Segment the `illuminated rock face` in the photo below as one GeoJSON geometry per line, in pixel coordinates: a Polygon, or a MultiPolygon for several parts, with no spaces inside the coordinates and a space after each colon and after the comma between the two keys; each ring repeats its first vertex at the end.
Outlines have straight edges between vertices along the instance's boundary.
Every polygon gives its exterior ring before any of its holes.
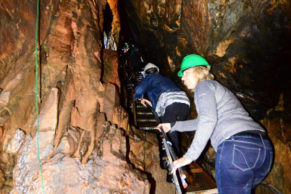
{"type": "MultiPolygon", "coordinates": [[[[40,147],[45,187],[51,192],[79,193],[83,191],[90,193],[126,192],[131,193],[149,193],[149,189],[155,189],[156,193],[170,193],[175,191],[173,185],[165,182],[166,171],[159,168],[158,145],[154,135],[148,135],[146,139],[139,138],[144,134],[130,129],[128,114],[120,104],[121,85],[118,73],[118,55],[116,51],[102,50],[102,34],[103,11],[108,1],[113,16],[112,27],[112,35],[117,44],[119,40],[121,20],[125,18],[133,38],[139,47],[147,54],[145,59],[154,62],[160,66],[161,72],[175,78],[182,58],[187,54],[197,53],[206,57],[213,67],[213,71],[218,80],[234,91],[255,118],[265,126],[273,142],[276,151],[273,169],[266,181],[283,192],[290,193],[291,177],[290,167],[290,110],[290,49],[290,4],[285,1],[261,1],[231,0],[227,1],[209,0],[166,1],[134,0],[106,0],[70,1],[41,1],[40,8],[41,17],[39,35],[40,50],[39,54],[40,120],[40,147]],[[117,4],[125,15],[119,17],[117,4]]],[[[0,8],[0,135],[0,191],[7,194],[11,189],[14,193],[41,192],[40,179],[36,155],[35,70],[35,33],[36,1],[14,1],[2,0],[0,8]]]]}
{"type": "MultiPolygon", "coordinates": [[[[40,64],[37,68],[41,72],[39,85],[40,105],[39,149],[42,168],[44,186],[47,193],[57,193],[61,192],[70,193],[137,193],[148,193],[151,186],[144,172],[135,170],[134,164],[130,165],[126,158],[129,151],[126,146],[128,125],[128,115],[120,105],[120,83],[118,75],[118,56],[116,51],[108,52],[102,59],[102,12],[107,1],[79,1],[47,1],[41,3],[40,8],[41,17],[40,24],[40,64]],[[106,73],[101,75],[102,69],[106,69],[106,73]]],[[[12,193],[37,193],[42,191],[37,156],[37,147],[35,101],[35,69],[34,42],[36,10],[36,1],[14,2],[4,1],[0,9],[1,23],[7,27],[1,29],[1,35],[0,57],[1,61],[0,80],[0,135],[1,141],[0,172],[0,193],[8,193],[12,188],[12,193]]],[[[114,13],[114,33],[119,33],[118,19],[118,13],[114,13]]],[[[111,1],[110,5],[114,7],[117,1],[111,1]]]]}
{"type": "MultiPolygon", "coordinates": [[[[40,142],[40,158],[42,161],[42,176],[46,193],[57,193],[61,192],[68,193],[110,193],[114,192],[121,193],[149,193],[150,185],[143,174],[129,167],[128,163],[124,159],[126,156],[126,139],[121,130],[117,129],[113,126],[109,125],[99,129],[104,129],[103,136],[97,140],[100,142],[98,151],[94,150],[90,156],[87,163],[82,164],[79,158],[71,156],[74,145],[71,145],[73,139],[71,129],[65,135],[61,141],[55,153],[47,160],[49,154],[53,148],[53,140],[54,134],[47,131],[41,131],[39,136],[40,142]]],[[[38,165],[36,147],[36,138],[32,138],[28,137],[24,145],[19,154],[16,165],[14,169],[14,185],[12,193],[35,193],[42,192],[41,182],[38,165]]],[[[87,142],[82,141],[83,144],[87,142]]]]}

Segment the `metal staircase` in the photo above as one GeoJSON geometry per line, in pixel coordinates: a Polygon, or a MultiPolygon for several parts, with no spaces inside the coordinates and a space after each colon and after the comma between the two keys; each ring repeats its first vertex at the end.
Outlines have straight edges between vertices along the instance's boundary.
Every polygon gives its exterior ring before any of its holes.
{"type": "Polygon", "coordinates": [[[135,104],[134,102],[135,108],[135,115],[136,113],[135,119],[136,117],[135,123],[138,128],[138,129],[149,132],[152,131],[152,132],[156,132],[156,130],[154,129],[158,124],[154,116],[150,110],[142,105],[140,102],[136,102],[135,104]]]}

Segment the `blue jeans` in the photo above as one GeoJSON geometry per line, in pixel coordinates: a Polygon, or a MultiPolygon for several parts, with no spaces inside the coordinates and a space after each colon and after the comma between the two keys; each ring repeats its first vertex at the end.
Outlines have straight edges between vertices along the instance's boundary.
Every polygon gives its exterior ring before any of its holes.
{"type": "Polygon", "coordinates": [[[218,147],[215,166],[216,176],[216,181],[219,193],[222,194],[242,194],[251,193],[252,189],[256,187],[266,176],[270,170],[273,160],[273,148],[269,140],[261,135],[254,136],[242,135],[235,135],[222,142],[218,147]]]}

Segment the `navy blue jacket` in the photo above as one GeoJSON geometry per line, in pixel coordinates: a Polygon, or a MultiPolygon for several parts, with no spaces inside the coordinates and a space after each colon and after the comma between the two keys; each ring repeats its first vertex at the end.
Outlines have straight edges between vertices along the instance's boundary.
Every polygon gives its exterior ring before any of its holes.
{"type": "Polygon", "coordinates": [[[152,104],[152,106],[155,110],[157,102],[161,93],[171,91],[181,91],[172,80],[159,74],[149,74],[136,86],[135,91],[134,99],[135,101],[142,98],[145,93],[149,96],[148,97],[152,104]]]}

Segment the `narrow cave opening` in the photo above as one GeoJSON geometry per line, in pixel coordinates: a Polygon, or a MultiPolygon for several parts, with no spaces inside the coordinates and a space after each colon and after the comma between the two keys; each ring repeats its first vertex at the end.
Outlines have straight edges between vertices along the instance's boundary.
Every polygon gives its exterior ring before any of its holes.
{"type": "Polygon", "coordinates": [[[103,11],[103,16],[104,20],[103,21],[103,48],[107,49],[116,50],[116,47],[113,36],[112,35],[112,29],[113,15],[110,7],[108,3],[107,3],[104,10],[103,11]]]}

